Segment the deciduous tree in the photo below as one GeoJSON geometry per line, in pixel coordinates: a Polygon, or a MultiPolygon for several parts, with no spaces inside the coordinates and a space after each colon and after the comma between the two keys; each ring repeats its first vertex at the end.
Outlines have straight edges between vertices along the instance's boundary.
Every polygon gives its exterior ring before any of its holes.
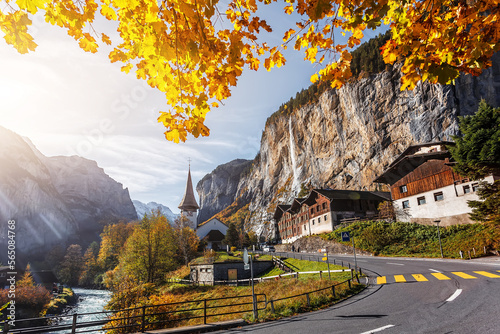
{"type": "Polygon", "coordinates": [[[340,87],[350,76],[351,49],[360,43],[366,29],[375,29],[383,24],[390,25],[392,38],[383,47],[384,62],[392,64],[396,61],[403,61],[402,89],[412,89],[420,79],[449,84],[461,71],[476,75],[491,65],[490,58],[499,49],[500,9],[498,0],[476,1],[430,0],[359,0],[299,0],[295,1],[253,0],[220,2],[216,0],[133,1],[105,0],[100,3],[93,0],[80,1],[42,0],[16,1],[4,0],[0,15],[0,28],[5,34],[5,40],[23,54],[37,47],[28,29],[34,15],[44,16],[46,22],[63,27],[85,51],[98,52],[98,42],[114,46],[109,55],[111,62],[121,62],[123,71],[128,72],[134,68],[138,78],[146,80],[150,86],[164,92],[169,108],[158,119],[166,128],[165,137],[176,142],[185,140],[188,132],[196,137],[209,135],[209,130],[204,123],[207,113],[231,95],[230,88],[235,86],[245,67],[256,71],[263,61],[265,69],[282,66],[287,62],[282,52],[289,46],[305,52],[305,60],[325,66],[310,79],[314,82],[319,78],[331,82],[333,87],[340,87]],[[272,27],[259,16],[261,6],[282,3],[284,15],[295,13],[298,22],[284,33],[283,42],[271,46],[261,32],[272,32],[272,27]],[[97,15],[117,23],[120,36],[115,41],[92,25],[97,15]],[[347,41],[341,45],[335,35],[340,33],[348,35],[347,41]]]}
{"type": "Polygon", "coordinates": [[[127,239],[132,233],[134,228],[134,224],[122,222],[118,222],[120,223],[105,226],[103,232],[101,235],[101,243],[98,255],[97,261],[104,271],[112,270],[118,265],[119,257],[123,250],[123,248],[127,239]]]}
{"type": "Polygon", "coordinates": [[[158,210],[150,215],[146,215],[142,220],[140,224],[135,226],[132,235],[127,239],[123,253],[120,259],[120,266],[128,276],[139,282],[148,283],[158,282],[164,279],[164,275],[169,271],[175,269],[177,265],[175,258],[177,249],[174,231],[163,215],[158,210]]]}
{"type": "Polygon", "coordinates": [[[69,285],[74,286],[78,284],[78,280],[81,272],[83,263],[82,258],[82,250],[81,246],[77,244],[73,244],[68,247],[62,263],[61,264],[61,269],[60,274],[62,282],[69,285]]]}
{"type": "Polygon", "coordinates": [[[181,215],[175,222],[175,235],[177,244],[178,252],[180,256],[184,261],[184,265],[188,265],[189,261],[196,257],[197,252],[200,241],[199,237],[193,229],[189,220],[185,216],[181,215]]]}

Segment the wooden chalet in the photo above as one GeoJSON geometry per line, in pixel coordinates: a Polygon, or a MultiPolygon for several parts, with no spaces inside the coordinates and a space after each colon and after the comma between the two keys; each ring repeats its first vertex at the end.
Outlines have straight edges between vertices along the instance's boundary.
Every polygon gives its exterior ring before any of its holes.
{"type": "Polygon", "coordinates": [[[381,202],[390,201],[390,194],[381,192],[358,191],[348,190],[314,189],[307,198],[295,198],[291,205],[278,205],[274,217],[275,222],[278,232],[279,239],[284,243],[290,243],[303,236],[330,232],[334,230],[335,226],[341,223],[343,219],[350,218],[367,219],[376,216],[378,206],[381,202]]]}
{"type": "MultiPolygon", "coordinates": [[[[426,224],[433,224],[438,219],[442,225],[451,225],[472,222],[469,217],[471,210],[467,204],[468,200],[478,200],[476,192],[480,181],[472,181],[454,172],[452,168],[451,155],[446,146],[454,145],[453,142],[442,141],[411,146],[406,150],[390,164],[387,170],[373,182],[384,183],[390,185],[393,202],[398,220],[402,221],[415,222],[426,224]]],[[[494,182],[499,176],[490,175],[483,181],[494,182]]]]}

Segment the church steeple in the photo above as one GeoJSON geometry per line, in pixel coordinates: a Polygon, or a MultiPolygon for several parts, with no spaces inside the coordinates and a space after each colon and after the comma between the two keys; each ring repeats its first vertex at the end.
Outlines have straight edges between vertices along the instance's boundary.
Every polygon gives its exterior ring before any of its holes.
{"type": "Polygon", "coordinates": [[[190,220],[193,224],[195,229],[197,226],[196,222],[197,220],[197,211],[199,207],[196,201],[194,194],[192,182],[190,171],[190,167],[189,165],[188,173],[188,177],[184,196],[181,202],[178,207],[181,211],[181,215],[183,215],[190,220]]]}

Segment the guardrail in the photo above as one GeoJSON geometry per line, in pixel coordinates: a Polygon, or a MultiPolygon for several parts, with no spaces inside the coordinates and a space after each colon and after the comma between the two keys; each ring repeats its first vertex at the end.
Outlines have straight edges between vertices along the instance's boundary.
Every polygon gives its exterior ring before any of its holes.
{"type": "MultiPolygon", "coordinates": [[[[42,333],[64,331],[74,334],[100,331],[97,329],[88,329],[86,328],[106,325],[104,329],[131,329],[143,332],[147,329],[163,328],[166,326],[157,326],[161,325],[194,319],[203,319],[203,323],[207,324],[210,317],[222,316],[232,314],[252,312],[254,303],[252,295],[216,298],[189,301],[156,305],[146,305],[139,307],[115,311],[109,311],[75,314],[64,316],[55,316],[40,318],[21,319],[15,321],[17,328],[9,328],[8,321],[0,322],[4,327],[4,332],[9,334],[32,333],[42,333]],[[79,321],[83,316],[103,314],[107,319],[91,321],[79,321]],[[49,324],[53,322],[68,317],[72,319],[71,324],[49,324]],[[228,300],[236,300],[236,302],[222,305],[213,305],[214,303],[228,300]],[[234,310],[239,306],[243,306],[242,310],[234,310]],[[39,325],[42,321],[45,325],[39,325]],[[221,312],[211,312],[217,310],[221,312]]],[[[265,309],[268,305],[266,294],[255,294],[255,306],[257,311],[265,309]]]]}

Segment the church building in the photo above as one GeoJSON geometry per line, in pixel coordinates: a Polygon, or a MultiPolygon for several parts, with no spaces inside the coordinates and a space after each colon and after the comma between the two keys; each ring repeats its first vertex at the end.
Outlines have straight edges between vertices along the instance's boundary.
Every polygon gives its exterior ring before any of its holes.
{"type": "Polygon", "coordinates": [[[189,166],[188,177],[184,196],[178,207],[181,211],[180,215],[188,219],[191,225],[196,232],[199,238],[207,243],[207,248],[217,250],[222,248],[222,241],[225,237],[228,226],[221,222],[220,220],[213,218],[198,225],[197,216],[199,207],[194,196],[193,186],[189,166]]]}
{"type": "Polygon", "coordinates": [[[193,188],[191,176],[190,172],[190,168],[189,166],[188,176],[185,193],[183,198],[181,202],[178,207],[181,211],[180,216],[187,218],[190,222],[190,224],[196,231],[197,227],[197,212],[199,208],[195,198],[193,188]]]}

